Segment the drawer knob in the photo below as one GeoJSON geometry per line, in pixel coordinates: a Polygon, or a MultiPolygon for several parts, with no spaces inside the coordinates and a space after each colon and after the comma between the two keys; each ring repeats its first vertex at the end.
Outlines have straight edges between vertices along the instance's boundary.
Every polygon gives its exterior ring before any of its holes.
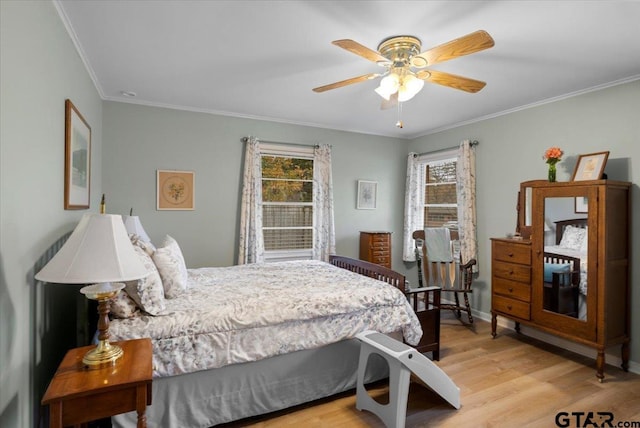
{"type": "Polygon", "coordinates": [[[507,305],[507,308],[510,312],[512,309],[512,305],[507,305]]]}
{"type": "Polygon", "coordinates": [[[510,253],[509,252],[508,257],[513,257],[514,255],[514,253],[510,253]]]}
{"type": "Polygon", "coordinates": [[[513,293],[513,288],[511,287],[509,287],[508,291],[511,293],[513,293]]]}

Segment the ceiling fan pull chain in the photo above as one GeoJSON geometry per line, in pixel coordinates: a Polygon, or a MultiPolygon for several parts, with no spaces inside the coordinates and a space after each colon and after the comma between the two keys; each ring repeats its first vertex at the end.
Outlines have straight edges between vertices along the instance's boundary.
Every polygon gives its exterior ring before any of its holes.
{"type": "Polygon", "coordinates": [[[398,106],[397,104],[398,110],[398,119],[396,125],[396,127],[401,128],[403,128],[403,123],[401,119],[402,107],[403,102],[398,102],[398,106]]]}

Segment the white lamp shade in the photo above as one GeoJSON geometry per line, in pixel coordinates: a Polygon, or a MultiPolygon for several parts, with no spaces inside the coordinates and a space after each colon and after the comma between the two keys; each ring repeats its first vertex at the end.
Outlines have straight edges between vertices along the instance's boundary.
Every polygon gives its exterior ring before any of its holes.
{"type": "Polygon", "coordinates": [[[138,236],[142,241],[147,242],[151,242],[151,240],[144,229],[140,221],[138,216],[124,216],[123,218],[126,231],[130,234],[134,234],[138,236]]]}
{"type": "Polygon", "coordinates": [[[53,283],[76,284],[129,281],[142,278],[147,275],[147,271],[134,249],[125,229],[123,221],[120,215],[101,214],[85,214],[73,232],[64,245],[42,270],[35,275],[36,280],[53,283]]]}

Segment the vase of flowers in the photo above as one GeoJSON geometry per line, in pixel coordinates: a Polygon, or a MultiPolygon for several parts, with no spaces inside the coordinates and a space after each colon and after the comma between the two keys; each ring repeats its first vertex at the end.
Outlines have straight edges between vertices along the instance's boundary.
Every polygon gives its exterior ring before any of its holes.
{"type": "Polygon", "coordinates": [[[548,178],[549,182],[556,182],[556,164],[560,161],[563,154],[564,154],[562,150],[558,147],[551,147],[545,151],[543,158],[548,165],[548,178]]]}

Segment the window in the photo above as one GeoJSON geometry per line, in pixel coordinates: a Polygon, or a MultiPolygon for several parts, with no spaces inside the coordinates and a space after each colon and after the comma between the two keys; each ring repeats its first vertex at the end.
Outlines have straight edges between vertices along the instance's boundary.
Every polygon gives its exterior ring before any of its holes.
{"type": "Polygon", "coordinates": [[[311,259],[313,246],[313,170],[314,162],[312,157],[305,156],[305,153],[295,153],[288,156],[279,152],[275,155],[266,148],[261,155],[262,179],[262,199],[263,221],[262,226],[265,250],[265,260],[270,261],[278,260],[311,259]]]}
{"type": "Polygon", "coordinates": [[[458,203],[457,205],[456,175],[457,157],[425,162],[422,166],[423,170],[422,174],[424,178],[422,181],[423,192],[424,220],[424,227],[447,227],[453,230],[457,230],[458,224],[458,203]]]}

